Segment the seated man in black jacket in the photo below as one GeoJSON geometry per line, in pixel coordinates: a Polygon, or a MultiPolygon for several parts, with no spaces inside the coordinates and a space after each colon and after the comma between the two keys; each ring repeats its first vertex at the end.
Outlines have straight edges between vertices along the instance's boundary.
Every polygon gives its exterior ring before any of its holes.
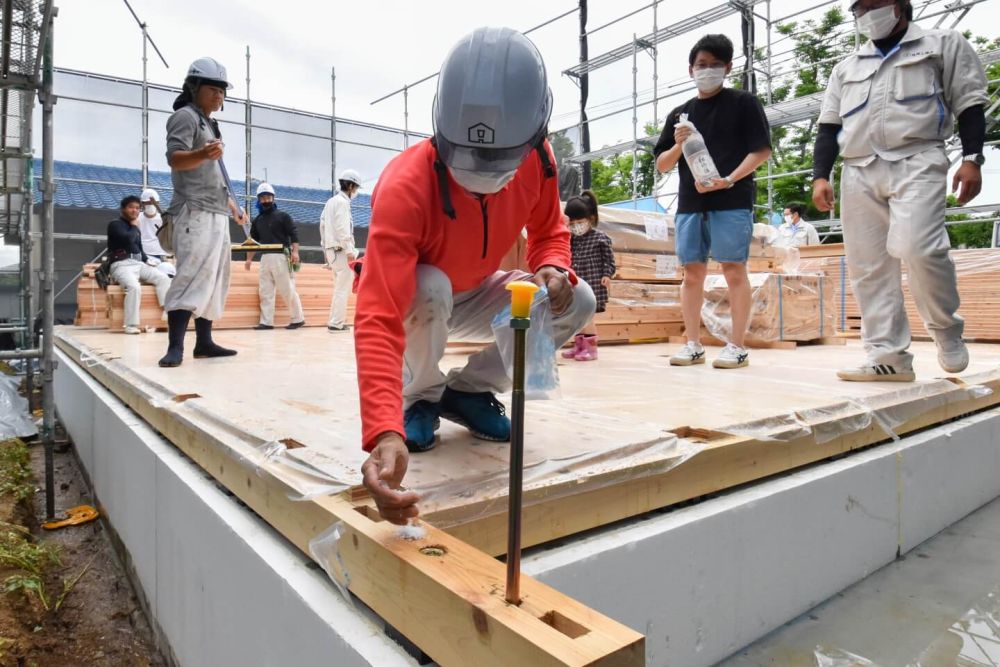
{"type": "MultiPolygon", "coordinates": [[[[305,320],[301,302],[294,285],[293,265],[297,266],[300,261],[297,229],[290,215],[277,209],[274,188],[267,183],[261,183],[257,189],[257,206],[259,214],[252,222],[250,236],[263,245],[277,244],[283,246],[283,251],[262,251],[258,291],[260,299],[260,322],[254,328],[258,330],[270,330],[274,328],[273,323],[276,291],[290,310],[290,321],[285,329],[296,329],[304,326],[305,320]]],[[[248,252],[245,267],[249,272],[255,252],[248,252]]]]}
{"type": "Polygon", "coordinates": [[[139,325],[140,321],[141,283],[151,284],[155,286],[158,302],[162,306],[171,281],[167,275],[147,264],[148,258],[142,249],[141,232],[139,227],[140,199],[136,196],[126,196],[120,203],[120,217],[110,222],[108,226],[108,250],[111,263],[110,273],[112,279],[125,290],[124,311],[124,331],[128,334],[137,334],[141,332],[139,325]]]}

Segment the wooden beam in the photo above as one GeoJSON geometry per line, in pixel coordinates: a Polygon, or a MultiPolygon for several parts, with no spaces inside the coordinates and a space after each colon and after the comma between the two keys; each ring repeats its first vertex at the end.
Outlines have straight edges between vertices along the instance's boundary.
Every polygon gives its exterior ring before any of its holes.
{"type": "Polygon", "coordinates": [[[423,540],[400,540],[393,525],[372,519],[341,495],[300,502],[291,499],[298,494],[278,466],[260,461],[252,447],[264,443],[198,408],[198,397],[179,402],[150,381],[141,385],[118,370],[113,362],[82,363],[81,350],[65,338],[56,337],[60,349],[302,551],[308,554],[309,541],[335,523],[342,522],[346,528],[337,551],[349,574],[349,590],[441,665],[644,665],[644,636],[527,576],[521,575],[522,605],[514,606],[504,602],[505,567],[491,556],[428,524],[423,540]],[[432,546],[436,548],[428,555],[420,550],[432,546]]]}

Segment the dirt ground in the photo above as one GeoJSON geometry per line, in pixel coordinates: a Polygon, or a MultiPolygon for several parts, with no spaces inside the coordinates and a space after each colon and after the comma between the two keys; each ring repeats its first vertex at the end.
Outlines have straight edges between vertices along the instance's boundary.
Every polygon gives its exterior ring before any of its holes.
{"type": "MultiPolygon", "coordinates": [[[[14,503],[10,497],[0,497],[0,521],[25,527],[42,542],[58,546],[59,563],[46,568],[44,581],[49,610],[45,610],[36,595],[19,590],[0,594],[0,666],[76,667],[165,666],[167,662],[156,649],[151,630],[120,564],[114,556],[103,525],[100,521],[53,531],[43,531],[39,525],[45,520],[44,459],[42,447],[30,446],[31,462],[38,489],[33,498],[21,503],[14,503]],[[75,580],[57,612],[52,608],[68,583],[75,580]]],[[[77,505],[93,504],[71,449],[55,453],[56,513],[77,505]]],[[[12,571],[0,569],[0,584],[7,579],[12,571]]]]}

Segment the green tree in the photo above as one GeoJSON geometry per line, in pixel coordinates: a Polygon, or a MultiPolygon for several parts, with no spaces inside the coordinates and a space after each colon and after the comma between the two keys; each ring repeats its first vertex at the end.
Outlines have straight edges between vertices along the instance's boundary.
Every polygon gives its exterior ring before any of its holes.
{"type": "MultiPolygon", "coordinates": [[[[592,174],[591,189],[602,204],[630,200],[632,196],[633,176],[632,171],[634,154],[630,151],[592,162],[592,174]]],[[[653,155],[647,150],[640,150],[638,156],[637,193],[639,197],[644,197],[652,194],[654,183],[654,174],[653,155]]],[[[646,138],[657,138],[661,129],[652,123],[647,123],[643,128],[646,138]]]]}
{"type": "Polygon", "coordinates": [[[572,141],[567,135],[567,130],[563,130],[549,135],[548,139],[551,145],[558,165],[562,165],[565,159],[576,154],[575,147],[572,141]]]}

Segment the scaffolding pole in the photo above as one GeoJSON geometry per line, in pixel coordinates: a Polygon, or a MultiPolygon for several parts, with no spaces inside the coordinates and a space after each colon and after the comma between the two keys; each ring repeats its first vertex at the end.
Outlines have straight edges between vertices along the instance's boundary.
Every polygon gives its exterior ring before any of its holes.
{"type": "Polygon", "coordinates": [[[336,163],[337,159],[336,152],[336,80],[335,67],[331,67],[331,107],[330,130],[331,174],[331,193],[335,193],[338,188],[336,173],[336,163]]]}
{"type": "Polygon", "coordinates": [[[53,13],[45,37],[44,45],[42,83],[39,95],[42,106],[42,135],[43,167],[42,194],[42,270],[40,278],[42,297],[42,339],[41,343],[42,407],[43,412],[41,436],[45,454],[45,476],[46,516],[50,520],[55,518],[54,473],[54,442],[55,420],[54,391],[53,383],[55,266],[53,233],[54,229],[54,197],[55,193],[53,143],[53,108],[56,100],[53,91],[53,49],[55,12],[53,13]]]}
{"type": "Polygon", "coordinates": [[[245,185],[244,208],[249,220],[251,210],[250,206],[251,196],[252,160],[252,105],[250,92],[251,76],[250,62],[251,57],[249,44],[246,48],[246,98],[244,103],[245,109],[245,185]]]}

